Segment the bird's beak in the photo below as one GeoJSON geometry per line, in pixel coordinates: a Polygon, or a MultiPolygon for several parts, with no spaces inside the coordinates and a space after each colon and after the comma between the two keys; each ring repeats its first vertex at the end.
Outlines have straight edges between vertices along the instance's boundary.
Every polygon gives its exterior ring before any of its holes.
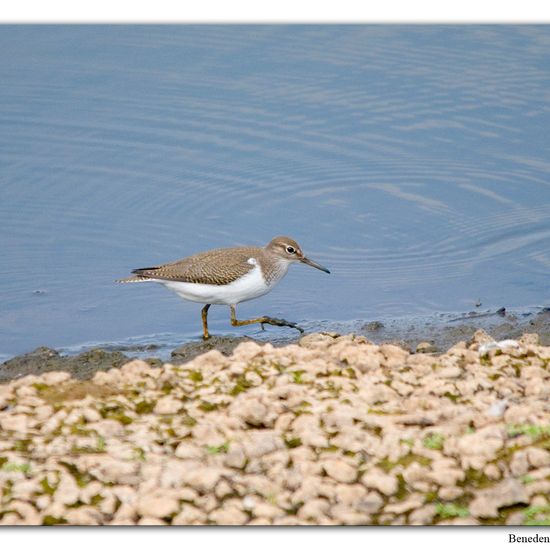
{"type": "Polygon", "coordinates": [[[329,270],[323,266],[313,261],[306,257],[302,257],[300,260],[301,262],[318,269],[322,271],[330,274],[329,270]]]}

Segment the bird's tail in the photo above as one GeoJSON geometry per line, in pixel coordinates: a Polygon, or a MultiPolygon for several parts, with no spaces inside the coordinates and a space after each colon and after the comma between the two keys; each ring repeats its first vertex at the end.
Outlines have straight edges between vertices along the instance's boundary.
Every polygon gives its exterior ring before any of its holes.
{"type": "Polygon", "coordinates": [[[114,282],[121,283],[135,283],[148,281],[151,279],[148,277],[137,275],[126,278],[117,280],[114,282]]]}

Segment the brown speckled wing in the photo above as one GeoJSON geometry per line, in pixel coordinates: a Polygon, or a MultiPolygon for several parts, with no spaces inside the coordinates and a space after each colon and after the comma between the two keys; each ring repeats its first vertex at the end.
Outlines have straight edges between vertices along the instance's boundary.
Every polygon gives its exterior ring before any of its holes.
{"type": "Polygon", "coordinates": [[[234,248],[216,249],[191,256],[175,262],[154,267],[137,269],[132,272],[142,279],[157,279],[169,281],[219,285],[224,285],[232,282],[248,273],[255,266],[247,262],[252,257],[258,258],[261,249],[253,247],[234,248]]]}

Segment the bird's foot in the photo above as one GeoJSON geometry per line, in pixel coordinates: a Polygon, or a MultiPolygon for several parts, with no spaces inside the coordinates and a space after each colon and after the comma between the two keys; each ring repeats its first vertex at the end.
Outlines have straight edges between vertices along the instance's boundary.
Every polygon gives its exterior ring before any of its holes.
{"type": "Polygon", "coordinates": [[[265,317],[262,321],[261,325],[266,324],[277,326],[293,328],[297,330],[301,333],[304,333],[304,330],[295,323],[287,321],[283,319],[273,318],[269,317],[265,317]]]}

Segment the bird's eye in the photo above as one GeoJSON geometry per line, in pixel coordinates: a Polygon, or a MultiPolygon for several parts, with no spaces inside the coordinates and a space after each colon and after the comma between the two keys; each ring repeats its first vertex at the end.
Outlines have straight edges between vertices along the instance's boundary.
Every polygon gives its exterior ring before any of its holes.
{"type": "Polygon", "coordinates": [[[297,251],[291,246],[287,246],[286,249],[287,253],[292,254],[293,254],[297,251]]]}

